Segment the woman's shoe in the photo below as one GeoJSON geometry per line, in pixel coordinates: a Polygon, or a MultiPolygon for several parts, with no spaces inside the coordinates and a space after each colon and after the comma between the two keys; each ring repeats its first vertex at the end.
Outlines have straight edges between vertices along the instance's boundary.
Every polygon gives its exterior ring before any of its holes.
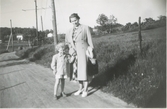
{"type": "Polygon", "coordinates": [[[76,95],[76,96],[81,94],[83,92],[83,88],[82,90],[78,90],[78,91],[73,94],[76,95]]]}
{"type": "Polygon", "coordinates": [[[88,94],[88,92],[84,91],[83,92],[81,96],[82,97],[86,97],[88,94]]]}
{"type": "Polygon", "coordinates": [[[66,97],[67,96],[63,91],[60,96],[66,97]]]}

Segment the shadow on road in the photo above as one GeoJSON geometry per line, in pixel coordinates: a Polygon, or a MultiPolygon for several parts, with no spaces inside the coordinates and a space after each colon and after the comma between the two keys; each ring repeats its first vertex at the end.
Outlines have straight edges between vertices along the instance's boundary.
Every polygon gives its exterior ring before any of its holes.
{"type": "Polygon", "coordinates": [[[100,89],[102,87],[98,87],[94,88],[93,87],[89,90],[87,91],[89,92],[88,96],[91,95],[100,89]]]}

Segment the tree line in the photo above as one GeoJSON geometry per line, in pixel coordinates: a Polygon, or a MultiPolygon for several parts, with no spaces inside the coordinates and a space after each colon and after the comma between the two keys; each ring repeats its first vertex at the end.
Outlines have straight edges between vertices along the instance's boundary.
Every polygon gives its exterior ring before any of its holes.
{"type": "MultiPolygon", "coordinates": [[[[96,25],[93,29],[95,30],[91,33],[94,35],[102,35],[110,33],[125,32],[133,31],[137,31],[139,27],[139,26],[138,22],[131,23],[129,22],[124,25],[117,23],[117,19],[114,15],[110,15],[108,18],[105,14],[99,14],[98,18],[96,20],[97,24],[99,24],[97,27],[96,25]]],[[[23,35],[23,40],[25,41],[29,41],[34,44],[36,44],[37,40],[40,45],[42,41],[46,41],[48,40],[48,43],[52,43],[53,41],[47,39],[46,38],[48,33],[53,33],[53,30],[38,31],[38,38],[36,35],[36,30],[33,26],[33,28],[28,28],[14,27],[16,28],[12,28],[14,40],[17,40],[16,36],[20,34],[23,35]]],[[[142,30],[151,29],[163,26],[166,26],[166,16],[162,16],[162,15],[158,17],[158,20],[154,20],[153,18],[145,18],[141,24],[141,28],[142,30]]],[[[0,36],[0,40],[2,40],[2,42],[8,41],[10,36],[11,31],[10,28],[5,27],[1,27],[0,29],[1,33],[0,36]]],[[[64,34],[59,34],[58,36],[64,37],[66,35],[64,34]]],[[[137,18],[136,21],[138,20],[137,18]]]]}
{"type": "MultiPolygon", "coordinates": [[[[138,22],[130,23],[131,22],[126,23],[126,25],[125,26],[118,23],[117,22],[117,18],[115,16],[111,15],[110,14],[109,18],[104,14],[100,14],[97,19],[96,22],[100,25],[98,26],[93,27],[97,30],[96,33],[99,34],[111,33],[122,32],[137,31],[139,29],[139,25],[138,22]]],[[[146,18],[142,21],[144,22],[141,22],[141,29],[143,30],[156,28],[164,26],[166,26],[166,16],[164,16],[160,15],[159,17],[158,15],[158,20],[154,20],[153,18],[146,18]]],[[[136,21],[138,20],[137,18],[136,21]]]]}
{"type": "MultiPolygon", "coordinates": [[[[48,33],[53,32],[53,30],[38,31],[38,38],[36,35],[36,28],[32,27],[34,28],[27,28],[15,27],[13,28],[12,29],[12,33],[14,40],[17,40],[17,35],[22,35],[23,37],[23,41],[30,41],[32,43],[36,43],[36,42],[38,39],[40,43],[43,39],[44,41],[44,39],[48,33]]],[[[2,40],[2,42],[8,41],[11,33],[11,28],[3,27],[2,28],[1,26],[0,31],[1,29],[0,40],[2,40]]]]}

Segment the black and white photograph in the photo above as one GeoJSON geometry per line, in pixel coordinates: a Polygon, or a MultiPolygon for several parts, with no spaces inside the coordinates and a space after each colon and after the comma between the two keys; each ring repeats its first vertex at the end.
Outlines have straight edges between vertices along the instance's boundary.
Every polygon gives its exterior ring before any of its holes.
{"type": "Polygon", "coordinates": [[[0,0],[0,108],[166,108],[166,20],[166,0],[0,0]]]}

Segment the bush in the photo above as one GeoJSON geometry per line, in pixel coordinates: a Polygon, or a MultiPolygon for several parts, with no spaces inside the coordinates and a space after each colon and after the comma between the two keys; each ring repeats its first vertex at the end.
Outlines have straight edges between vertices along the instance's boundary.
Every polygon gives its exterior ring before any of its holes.
{"type": "Polygon", "coordinates": [[[19,56],[19,57],[25,59],[23,58],[28,58],[30,55],[30,53],[35,51],[35,49],[36,51],[38,47],[33,47],[35,48],[28,48],[20,50],[16,50],[16,55],[19,56]]]}
{"type": "Polygon", "coordinates": [[[54,41],[53,37],[48,37],[44,38],[44,44],[52,44],[54,41]]]}
{"type": "Polygon", "coordinates": [[[6,47],[5,44],[1,43],[0,44],[0,54],[5,53],[9,52],[8,51],[7,49],[6,51],[6,47]]]}
{"type": "Polygon", "coordinates": [[[7,50],[0,50],[0,54],[6,53],[10,52],[7,50]]]}

